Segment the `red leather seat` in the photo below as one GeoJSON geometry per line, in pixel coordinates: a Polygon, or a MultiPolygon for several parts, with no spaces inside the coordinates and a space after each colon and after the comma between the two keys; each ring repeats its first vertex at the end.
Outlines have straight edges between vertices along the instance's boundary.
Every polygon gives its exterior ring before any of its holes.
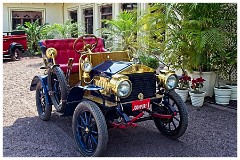
{"type": "MultiPolygon", "coordinates": [[[[68,72],[67,71],[67,65],[69,58],[74,58],[71,73],[74,73],[79,72],[79,59],[81,55],[75,52],[73,48],[73,44],[76,39],[70,38],[72,39],[52,39],[44,40],[40,41],[40,46],[43,53],[44,54],[46,54],[46,50],[51,47],[55,48],[56,49],[58,53],[55,59],[57,64],[59,64],[64,73],[68,72]]],[[[91,52],[104,52],[108,51],[104,48],[104,41],[102,38],[98,38],[98,44],[94,50],[91,52]]],[[[82,50],[84,45],[82,41],[80,39],[76,45],[76,50],[82,50]]],[[[95,39],[93,38],[89,38],[85,39],[85,41],[86,44],[93,44],[95,43],[95,39]]]]}

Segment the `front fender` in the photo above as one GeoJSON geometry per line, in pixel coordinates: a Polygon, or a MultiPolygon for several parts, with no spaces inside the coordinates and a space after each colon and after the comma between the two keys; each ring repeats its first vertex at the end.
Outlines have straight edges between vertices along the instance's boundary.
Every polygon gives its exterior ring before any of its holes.
{"type": "Polygon", "coordinates": [[[45,76],[35,76],[32,80],[30,87],[30,91],[32,91],[36,90],[36,87],[39,81],[41,82],[43,89],[46,94],[46,103],[50,105],[52,105],[52,103],[50,97],[48,93],[47,77],[47,75],[43,75],[45,76]]]}
{"type": "Polygon", "coordinates": [[[75,87],[71,88],[71,89],[69,93],[67,98],[67,102],[75,102],[80,101],[84,98],[83,97],[85,90],[83,88],[79,87],[75,87]]]}

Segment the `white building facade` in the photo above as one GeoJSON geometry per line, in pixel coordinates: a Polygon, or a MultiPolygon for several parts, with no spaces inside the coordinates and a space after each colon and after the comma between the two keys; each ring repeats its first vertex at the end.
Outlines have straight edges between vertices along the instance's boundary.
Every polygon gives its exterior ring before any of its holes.
{"type": "Polygon", "coordinates": [[[85,33],[93,34],[99,37],[101,33],[97,29],[104,27],[104,23],[102,23],[102,19],[113,19],[117,17],[122,10],[129,10],[138,9],[139,14],[148,8],[148,3],[3,3],[3,32],[14,30],[18,24],[22,24],[22,25],[26,22],[33,22],[38,19],[40,24],[50,23],[48,24],[58,23],[63,24],[67,19],[71,19],[73,22],[77,22],[82,24],[85,29],[85,33]]]}

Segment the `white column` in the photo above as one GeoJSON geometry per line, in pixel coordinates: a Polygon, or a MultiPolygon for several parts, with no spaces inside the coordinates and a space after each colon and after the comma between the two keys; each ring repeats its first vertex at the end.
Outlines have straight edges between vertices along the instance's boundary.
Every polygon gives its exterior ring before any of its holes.
{"type": "Polygon", "coordinates": [[[112,6],[112,18],[115,19],[116,19],[119,14],[121,10],[121,6],[120,3],[113,3],[112,6]]]}
{"type": "MultiPolygon", "coordinates": [[[[144,14],[144,12],[145,14],[149,6],[148,7],[148,3],[138,3],[137,6],[137,13],[138,11],[137,15],[140,16],[144,14]]],[[[140,37],[147,36],[146,35],[146,31],[145,33],[141,27],[140,29],[137,33],[137,36],[140,37]]],[[[146,45],[143,41],[142,39],[141,41],[141,37],[140,39],[138,38],[137,40],[139,44],[142,44],[140,45],[146,47],[146,45]]]]}
{"type": "MultiPolygon", "coordinates": [[[[84,33],[85,31],[85,26],[83,14],[83,7],[82,9],[81,5],[79,5],[78,10],[77,14],[78,12],[78,23],[82,24],[81,25],[80,29],[79,27],[80,32],[84,33]]],[[[81,36],[83,35],[78,35],[81,36]]]]}
{"type": "Polygon", "coordinates": [[[148,3],[138,3],[137,5],[137,9],[138,15],[140,15],[144,14],[147,10],[149,6],[148,7],[148,3]]]}
{"type": "Polygon", "coordinates": [[[98,37],[101,36],[100,31],[96,29],[98,29],[102,26],[100,25],[101,23],[100,14],[101,16],[99,6],[97,3],[94,3],[93,10],[93,34],[98,37]]]}

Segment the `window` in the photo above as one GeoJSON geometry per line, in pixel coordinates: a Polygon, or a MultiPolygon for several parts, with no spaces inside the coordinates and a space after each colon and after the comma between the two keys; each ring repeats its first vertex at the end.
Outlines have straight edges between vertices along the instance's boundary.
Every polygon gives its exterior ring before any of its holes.
{"type": "MultiPolygon", "coordinates": [[[[77,23],[77,10],[72,10],[70,11],[69,12],[69,16],[71,20],[72,25],[73,23],[77,23]]],[[[78,26],[77,25],[73,25],[73,27],[71,31],[71,37],[76,38],[78,37],[78,26]]]]}
{"type": "MultiPolygon", "coordinates": [[[[101,13],[101,18],[102,20],[106,19],[111,20],[112,18],[112,5],[108,5],[106,6],[102,6],[100,11],[101,13]]],[[[101,28],[103,28],[107,27],[107,24],[106,24],[103,22],[102,21],[101,28]]]]}
{"type": "Polygon", "coordinates": [[[136,9],[137,9],[137,3],[123,3],[122,6],[122,10],[125,10],[130,11],[136,9]]]}
{"type": "Polygon", "coordinates": [[[91,8],[89,9],[85,9],[84,11],[85,25],[85,30],[87,34],[93,34],[93,9],[91,8]]]}
{"type": "Polygon", "coordinates": [[[40,26],[41,24],[42,26],[42,12],[30,11],[12,11],[12,30],[16,29],[17,25],[24,25],[26,21],[27,22],[31,22],[31,23],[36,21],[37,19],[40,26]]]}
{"type": "Polygon", "coordinates": [[[71,23],[77,23],[77,10],[73,10],[75,11],[69,11],[70,19],[71,19],[71,23]]]}

